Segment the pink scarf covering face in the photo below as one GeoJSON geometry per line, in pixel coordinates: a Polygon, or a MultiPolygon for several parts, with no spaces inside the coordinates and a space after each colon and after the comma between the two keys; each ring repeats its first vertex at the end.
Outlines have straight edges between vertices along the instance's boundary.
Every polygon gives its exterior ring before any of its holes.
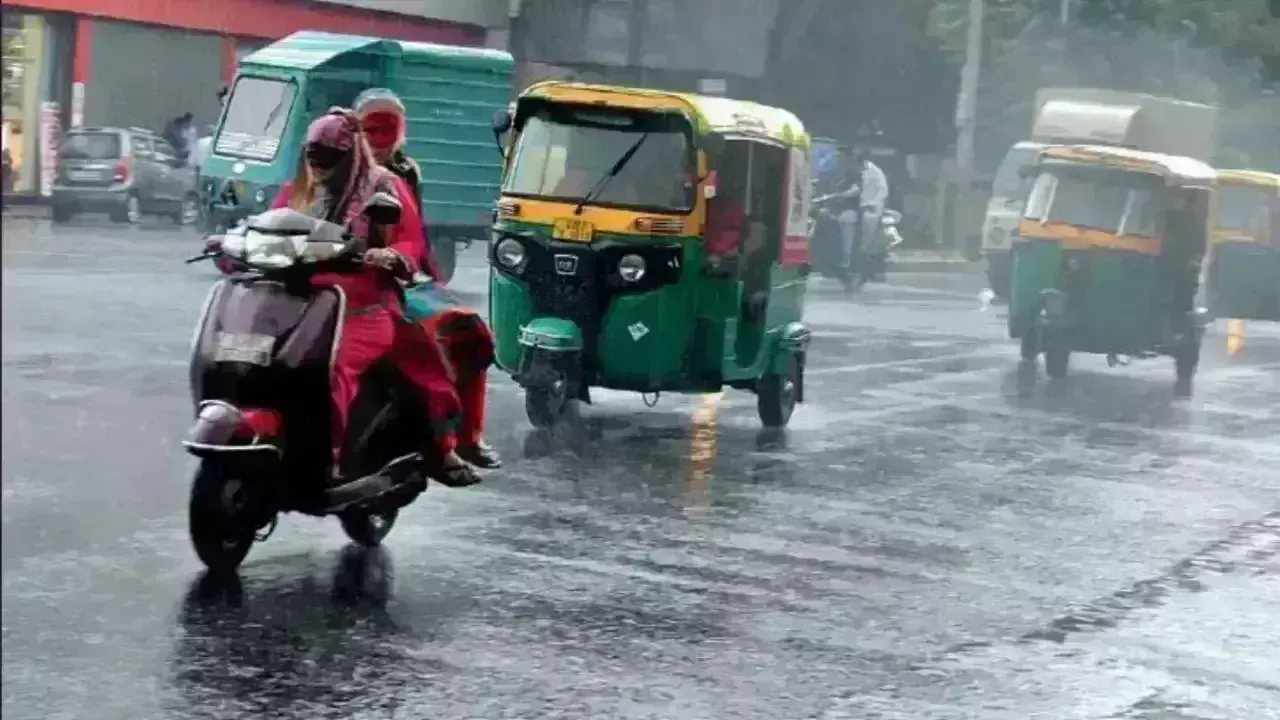
{"type": "MultiPolygon", "coordinates": [[[[368,224],[361,211],[370,197],[380,189],[386,189],[386,171],[377,164],[364,136],[358,119],[352,111],[345,108],[333,107],[309,126],[306,135],[306,144],[317,144],[348,153],[350,161],[342,192],[331,203],[325,202],[321,207],[333,209],[333,217],[350,224],[354,235],[369,241],[368,224]]],[[[317,195],[317,202],[329,194],[327,190],[322,189],[317,195]]]]}

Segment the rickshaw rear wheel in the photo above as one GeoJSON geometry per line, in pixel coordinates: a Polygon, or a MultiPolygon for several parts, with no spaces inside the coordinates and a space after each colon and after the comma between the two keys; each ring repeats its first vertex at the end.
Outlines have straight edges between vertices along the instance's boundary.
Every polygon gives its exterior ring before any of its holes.
{"type": "Polygon", "coordinates": [[[1052,379],[1059,380],[1067,377],[1069,366],[1070,350],[1061,339],[1053,339],[1045,342],[1045,374],[1052,379]]]}
{"type": "Polygon", "coordinates": [[[800,384],[800,364],[795,356],[791,355],[788,359],[784,373],[767,373],[757,383],[757,406],[758,414],[764,426],[768,428],[782,428],[788,424],[796,406],[800,384]]]}

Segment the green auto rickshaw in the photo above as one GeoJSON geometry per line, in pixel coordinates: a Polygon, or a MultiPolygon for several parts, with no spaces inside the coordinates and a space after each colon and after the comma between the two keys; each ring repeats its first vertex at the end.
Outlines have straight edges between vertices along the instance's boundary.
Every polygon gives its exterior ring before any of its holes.
{"type": "Polygon", "coordinates": [[[1206,283],[1209,309],[1213,317],[1280,322],[1280,174],[1243,170],[1219,170],[1214,227],[1206,283]]]}
{"type": "Polygon", "coordinates": [[[727,386],[755,392],[760,419],[769,427],[785,427],[797,402],[803,401],[803,375],[810,334],[802,319],[808,268],[809,138],[798,118],[785,111],[748,102],[659,91],[552,81],[533,85],[519,97],[514,113],[500,112],[493,129],[506,142],[507,165],[491,241],[490,312],[498,364],[525,388],[527,415],[536,427],[552,426],[576,401],[590,402],[591,386],[647,393],[710,393],[727,386]]]}
{"type": "Polygon", "coordinates": [[[501,178],[501,159],[492,148],[488,130],[494,111],[507,105],[510,96],[514,63],[510,54],[500,51],[306,31],[294,33],[247,56],[240,64],[207,158],[202,163],[200,197],[210,232],[265,210],[282,184],[297,173],[306,126],[331,106],[350,106],[363,90],[381,86],[395,91],[405,104],[408,118],[404,151],[421,165],[423,212],[442,274],[452,276],[456,255],[455,243],[485,239],[492,220],[493,200],[501,178]]]}
{"type": "Polygon", "coordinates": [[[1063,146],[1044,149],[1029,172],[1033,180],[1018,228],[1019,242],[1014,244],[1008,324],[1010,336],[1021,341],[1022,358],[1029,361],[1044,353],[1046,373],[1052,378],[1065,377],[1071,352],[1105,354],[1110,362],[1166,355],[1175,359],[1178,395],[1189,394],[1209,313],[1196,305],[1199,276],[1207,245],[1216,171],[1195,159],[1100,146],[1063,146]]]}

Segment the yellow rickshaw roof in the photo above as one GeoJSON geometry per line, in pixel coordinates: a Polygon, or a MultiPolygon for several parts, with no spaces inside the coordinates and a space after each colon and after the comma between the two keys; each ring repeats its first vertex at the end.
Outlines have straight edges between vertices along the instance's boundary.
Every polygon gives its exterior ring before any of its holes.
{"type": "Polygon", "coordinates": [[[811,141],[801,121],[789,111],[749,101],[659,90],[549,80],[534,84],[521,93],[521,97],[539,97],[564,101],[605,102],[612,96],[619,100],[619,104],[634,107],[676,107],[689,113],[695,121],[698,133],[716,132],[768,138],[792,147],[807,148],[811,141]]]}
{"type": "Polygon", "coordinates": [[[1280,190],[1280,174],[1244,169],[1218,169],[1219,180],[1229,184],[1250,185],[1280,190]]]}
{"type": "Polygon", "coordinates": [[[1217,171],[1207,164],[1192,158],[1107,146],[1084,145],[1051,146],[1040,153],[1044,159],[1090,164],[1161,175],[1169,179],[1197,185],[1211,185],[1217,180],[1217,171]]]}

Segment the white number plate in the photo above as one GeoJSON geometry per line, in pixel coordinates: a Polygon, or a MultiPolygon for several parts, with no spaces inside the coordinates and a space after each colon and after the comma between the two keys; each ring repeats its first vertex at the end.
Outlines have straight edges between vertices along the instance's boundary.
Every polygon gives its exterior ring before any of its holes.
{"type": "Polygon", "coordinates": [[[96,180],[100,177],[99,173],[91,171],[73,171],[69,173],[70,179],[78,181],[89,181],[96,180]]]}
{"type": "Polygon", "coordinates": [[[214,356],[214,362],[234,362],[247,363],[265,367],[270,366],[272,359],[275,341],[275,337],[268,335],[245,333],[218,333],[214,356]]]}

